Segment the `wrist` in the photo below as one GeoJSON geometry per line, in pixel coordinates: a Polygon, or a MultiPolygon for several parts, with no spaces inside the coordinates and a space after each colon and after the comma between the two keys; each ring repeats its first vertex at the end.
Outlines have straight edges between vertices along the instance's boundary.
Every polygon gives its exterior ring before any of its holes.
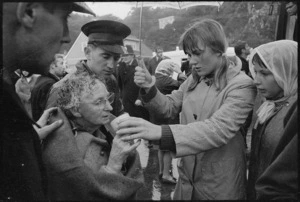
{"type": "Polygon", "coordinates": [[[104,165],[104,169],[109,173],[118,174],[120,174],[121,168],[121,166],[111,165],[110,161],[105,167],[104,165]]]}
{"type": "Polygon", "coordinates": [[[150,84],[148,84],[144,85],[144,89],[147,90],[148,88],[148,92],[149,90],[153,85],[154,87],[154,85],[156,81],[156,80],[155,76],[151,76],[152,79],[150,84]]]}

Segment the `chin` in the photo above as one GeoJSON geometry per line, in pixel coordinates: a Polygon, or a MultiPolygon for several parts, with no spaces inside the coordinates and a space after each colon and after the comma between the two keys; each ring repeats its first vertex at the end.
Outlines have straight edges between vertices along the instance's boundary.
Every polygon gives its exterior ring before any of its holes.
{"type": "Polygon", "coordinates": [[[109,123],[110,119],[108,118],[103,118],[102,121],[101,125],[104,125],[109,123]]]}

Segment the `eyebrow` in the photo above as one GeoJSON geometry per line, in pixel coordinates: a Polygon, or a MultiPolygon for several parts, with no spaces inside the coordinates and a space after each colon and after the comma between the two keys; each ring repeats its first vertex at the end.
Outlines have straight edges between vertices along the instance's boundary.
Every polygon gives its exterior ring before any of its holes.
{"type": "Polygon", "coordinates": [[[109,98],[107,97],[111,94],[107,93],[106,95],[99,97],[96,98],[92,101],[104,100],[102,99],[109,98]]]}

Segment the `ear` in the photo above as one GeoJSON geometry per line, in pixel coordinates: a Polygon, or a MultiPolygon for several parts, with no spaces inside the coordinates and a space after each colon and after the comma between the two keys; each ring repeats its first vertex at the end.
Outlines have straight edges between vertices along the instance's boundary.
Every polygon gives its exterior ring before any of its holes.
{"type": "Polygon", "coordinates": [[[78,110],[78,109],[71,108],[70,111],[73,115],[74,117],[79,118],[83,116],[81,114],[78,110]]]}
{"type": "Polygon", "coordinates": [[[88,61],[90,59],[91,49],[89,46],[87,46],[84,48],[84,52],[87,59],[88,61]]]}
{"type": "Polygon", "coordinates": [[[20,23],[24,26],[29,28],[33,27],[34,22],[36,19],[37,13],[36,9],[38,5],[38,3],[18,3],[17,8],[17,18],[20,23]]]}

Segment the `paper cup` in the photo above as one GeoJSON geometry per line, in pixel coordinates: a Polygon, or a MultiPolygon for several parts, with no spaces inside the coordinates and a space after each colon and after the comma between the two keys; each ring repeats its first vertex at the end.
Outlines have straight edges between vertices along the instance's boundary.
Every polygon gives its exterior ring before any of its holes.
{"type": "Polygon", "coordinates": [[[111,124],[110,122],[112,128],[113,128],[114,131],[117,131],[118,125],[121,120],[125,119],[130,117],[128,113],[123,113],[123,114],[117,117],[112,121],[111,120],[111,124]]]}

